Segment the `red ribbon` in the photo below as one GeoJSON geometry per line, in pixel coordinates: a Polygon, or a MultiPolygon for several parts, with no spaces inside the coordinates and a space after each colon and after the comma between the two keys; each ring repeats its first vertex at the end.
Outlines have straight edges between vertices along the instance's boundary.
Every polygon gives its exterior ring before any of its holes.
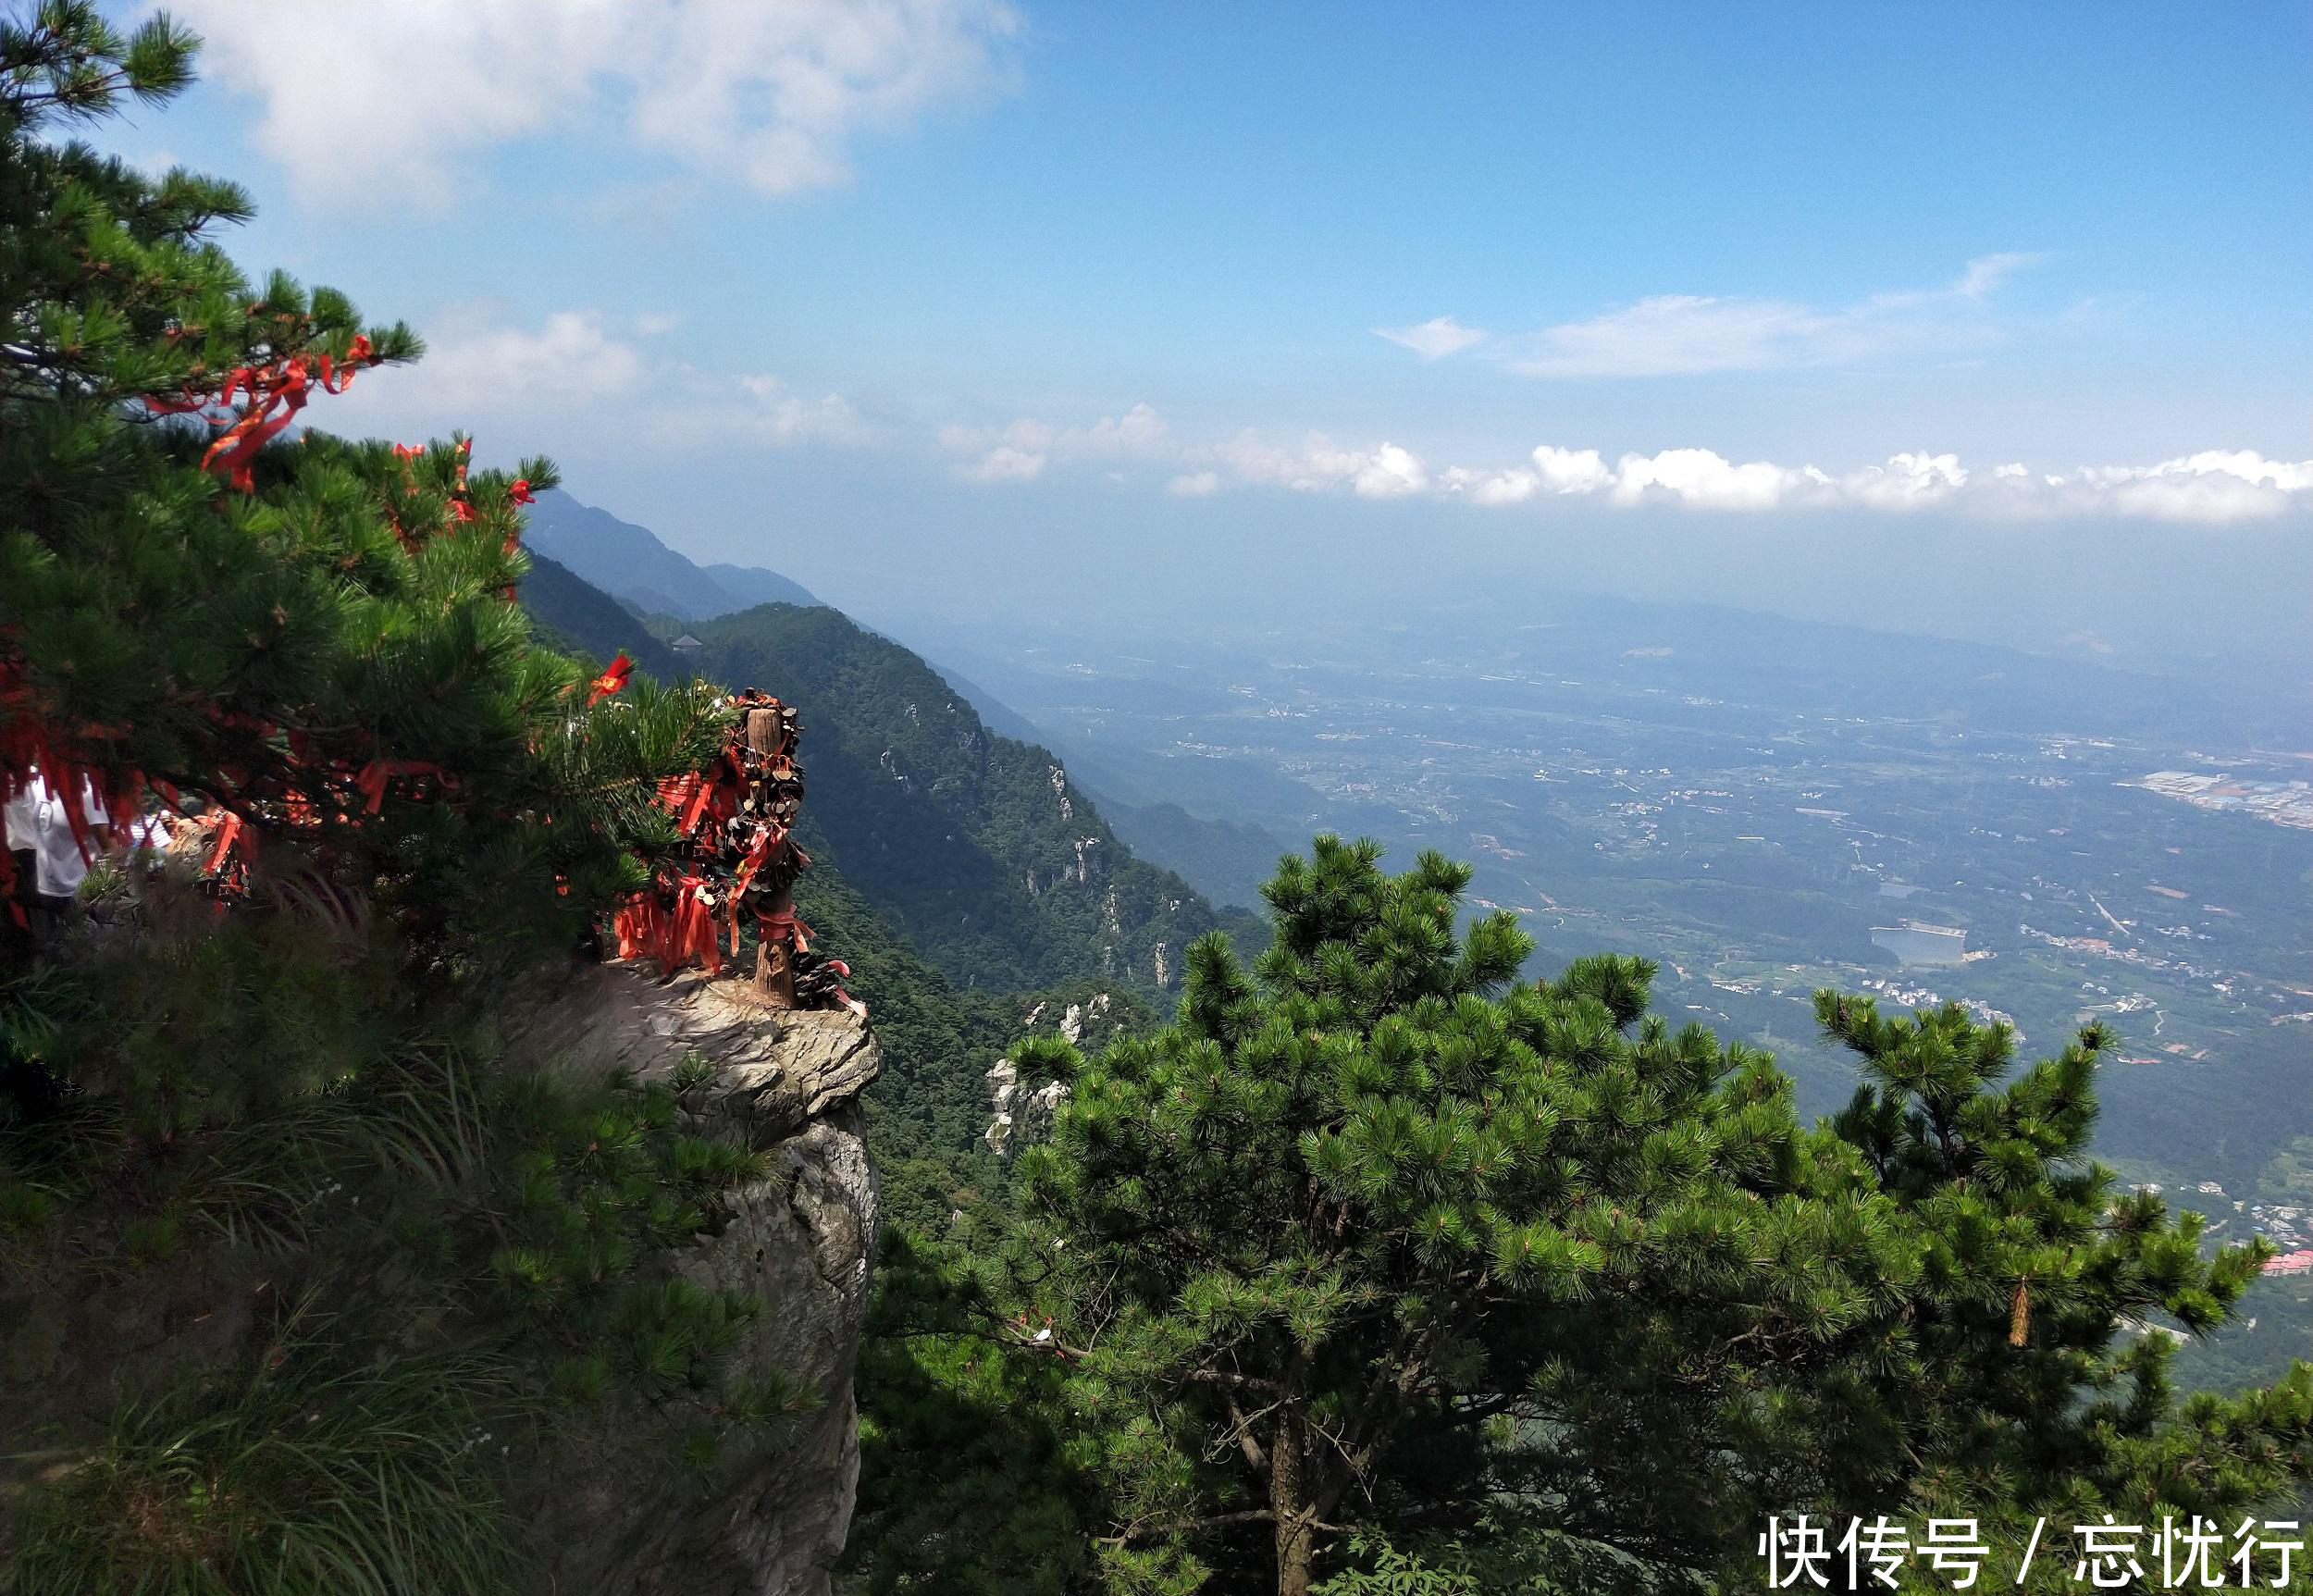
{"type": "Polygon", "coordinates": [[[219,416],[211,424],[225,429],[204,454],[203,468],[224,475],[236,490],[253,491],[252,464],[264,446],[288,427],[308,401],[309,385],[334,395],[344,392],[361,368],[377,359],[367,335],[355,335],[341,361],[324,353],[294,356],[275,365],[234,368],[214,398],[188,390],[173,401],[144,396],[146,409],[155,414],[180,414],[230,408],[237,395],[246,395],[244,408],[238,416],[219,416]]]}
{"type": "Polygon", "coordinates": [[[241,839],[244,827],[241,817],[236,812],[225,810],[215,826],[213,847],[202,866],[203,873],[219,874],[220,867],[241,839]]]}
{"type": "Polygon", "coordinates": [[[622,651],[605,671],[592,681],[587,703],[589,709],[601,699],[617,693],[624,687],[633,668],[633,661],[622,651]]]}
{"type": "Polygon", "coordinates": [[[373,759],[364,766],[355,778],[356,788],[365,798],[365,813],[377,814],[381,810],[388,779],[399,776],[441,775],[439,765],[425,761],[373,759]]]}

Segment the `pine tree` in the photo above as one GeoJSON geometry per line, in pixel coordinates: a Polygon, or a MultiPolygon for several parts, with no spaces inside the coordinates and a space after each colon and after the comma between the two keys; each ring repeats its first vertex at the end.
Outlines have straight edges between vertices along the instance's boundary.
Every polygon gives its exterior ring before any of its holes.
{"type": "Polygon", "coordinates": [[[164,16],[122,39],[87,5],[56,0],[0,27],[0,498],[10,509],[0,540],[0,796],[18,789],[36,763],[61,792],[85,776],[121,821],[157,795],[174,809],[234,816],[261,866],[269,838],[378,904],[427,956],[494,959],[518,944],[573,939],[584,920],[641,880],[635,859],[672,835],[649,798],[658,775],[703,764],[721,729],[704,697],[643,691],[592,707],[580,664],[535,648],[511,593],[523,567],[520,504],[554,482],[550,464],[468,475],[469,439],[420,447],[282,434],[369,367],[415,359],[419,341],[401,324],[364,326],[344,296],[278,275],[254,287],[207,234],[249,212],[234,186],[177,171],[156,180],[51,133],[114,113],[125,98],[164,101],[189,81],[192,41],[164,16]]]}
{"type": "MultiPolygon", "coordinates": [[[[1055,1041],[1023,1045],[1020,1063],[1071,1084],[1050,1141],[1020,1158],[1020,1232],[1003,1270],[933,1259],[921,1325],[946,1330],[909,1357],[920,1409],[941,1389],[959,1411],[1005,1392],[1004,1429],[1042,1461],[1023,1496],[1084,1520],[1107,1589],[1303,1591],[1379,1553],[1413,1570],[1478,1546],[1533,1590],[1679,1590],[1757,1576],[1758,1538],[1771,1516],[1980,1516],[2012,1562],[2031,1516],[2239,1515],[2300,1490],[2313,1469],[2313,1375],[2235,1401],[2173,1404],[2160,1374],[2168,1342],[2126,1326],[2162,1314],[2194,1332],[2216,1324],[2261,1258],[2255,1247],[2204,1256],[2195,1231],[2085,1160],[2099,1032],[2009,1083],[2013,1038],[1953,1008],[1899,1021],[1826,995],[1824,1026],[1859,1053],[1868,1083],[1836,1120],[1802,1129],[1787,1082],[1761,1053],[1646,1014],[1652,966],[1624,955],[1582,959],[1551,982],[1515,984],[1528,940],[1500,913],[1455,929],[1467,869],[1426,854],[1406,875],[1384,876],[1375,846],[1322,839],[1268,887],[1278,938],[1249,972],[1217,938],[1196,945],[1177,1023],[1088,1061],[1055,1041]]],[[[989,1589],[929,1574],[921,1589],[989,1589]]]]}
{"type": "Polygon", "coordinates": [[[349,442],[305,429],[349,381],[421,353],[405,327],[363,323],[341,294],[241,274],[210,234],[249,213],[238,189],[180,171],[152,179],[64,135],[188,83],[195,41],[164,17],[123,35],[80,0],[49,0],[0,18],[0,798],[38,774],[66,795],[87,783],[122,829],[159,814],[202,828],[199,851],[165,870],[117,865],[103,932],[0,958],[0,1276],[155,1303],[252,1269],[283,1284],[253,1368],[184,1364],[184,1383],[110,1417],[86,1411],[108,1389],[0,1393],[0,1584],[29,1596],[97,1590],[502,1592],[518,1569],[483,1428],[527,1429],[614,1384],[708,1393],[725,1424],[766,1423],[802,1399],[772,1377],[725,1390],[721,1359],[759,1302],[640,1275],[640,1262],[714,1227],[729,1188],[767,1175],[759,1154],[694,1134],[681,1095],[701,1083],[583,1082],[496,1067],[491,1018],[570,963],[581,938],[675,839],[656,791],[720,750],[731,718],[707,687],[634,684],[537,646],[515,598],[524,504],[554,479],[544,459],[512,473],[471,469],[471,440],[349,442]],[[63,1468],[27,1462],[31,1428],[52,1424],[63,1468]]]}

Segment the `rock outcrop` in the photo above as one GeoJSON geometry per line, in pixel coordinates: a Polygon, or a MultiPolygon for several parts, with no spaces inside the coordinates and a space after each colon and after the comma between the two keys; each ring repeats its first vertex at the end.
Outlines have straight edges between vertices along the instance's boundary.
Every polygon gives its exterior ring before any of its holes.
{"type": "Polygon", "coordinates": [[[848,1530],[860,1459],[851,1373],[866,1309],[879,1209],[857,1098],[880,1070],[880,1052],[865,1022],[844,1011],[769,1012],[745,1000],[743,984],[689,973],[660,984],[615,966],[592,972],[540,1012],[523,1046],[567,1070],[625,1069],[644,1079],[664,1076],[694,1055],[715,1067],[715,1083],[697,1098],[701,1131],[732,1134],[773,1157],[771,1179],[736,1195],[730,1224],[667,1262],[699,1284],[753,1294],[767,1309],[730,1367],[736,1379],[775,1369],[817,1393],[815,1413],[726,1437],[703,1476],[686,1479],[674,1466],[686,1434],[711,1417],[698,1402],[619,1400],[525,1471],[519,1503],[556,1590],[662,1596],[823,1596],[848,1530]]]}
{"type": "MultiPolygon", "coordinates": [[[[1030,1090],[1020,1081],[1017,1067],[1008,1059],[999,1059],[984,1075],[991,1096],[993,1120],[983,1136],[990,1151],[1002,1157],[1011,1151],[1016,1138],[1021,1146],[1042,1139],[1049,1131],[1059,1103],[1066,1099],[1067,1086],[1052,1081],[1030,1090]]],[[[1076,1018],[1078,1010],[1071,1005],[1070,1017],[1076,1018]]]]}

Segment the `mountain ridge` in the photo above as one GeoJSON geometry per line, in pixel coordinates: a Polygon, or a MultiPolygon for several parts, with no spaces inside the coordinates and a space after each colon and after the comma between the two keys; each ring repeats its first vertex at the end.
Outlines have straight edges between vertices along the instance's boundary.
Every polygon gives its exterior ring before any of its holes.
{"type": "Polygon", "coordinates": [[[651,531],[557,490],[539,495],[529,513],[525,538],[533,552],[548,556],[583,580],[614,598],[632,600],[646,612],[671,615],[686,622],[707,619],[770,601],[815,606],[822,601],[798,583],[768,569],[724,563],[702,567],[668,546],[651,531]]]}

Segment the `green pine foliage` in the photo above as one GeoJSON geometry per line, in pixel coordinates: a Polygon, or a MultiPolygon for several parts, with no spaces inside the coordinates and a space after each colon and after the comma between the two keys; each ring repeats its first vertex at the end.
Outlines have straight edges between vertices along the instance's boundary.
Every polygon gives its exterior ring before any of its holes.
{"type": "Polygon", "coordinates": [[[1812,1129],[1796,1121],[1788,1083],[1760,1053],[1647,1014],[1651,965],[1622,955],[1580,960],[1552,981],[1518,983],[1528,943],[1507,915],[1459,922],[1467,869],[1427,854],[1404,876],[1381,873],[1376,847],[1322,838],[1268,888],[1277,940],[1248,970],[1218,937],[1196,945],[1177,1021],[1090,1058],[1050,1038],[1023,1044],[1018,1061],[1072,1088],[1049,1142],[1020,1157],[1016,1227],[911,1259],[884,1388],[894,1393],[860,1545],[872,1570],[913,1568],[889,1589],[993,1591],[1034,1565],[1000,1515],[968,1515],[955,1494],[986,1488],[908,1469],[918,1431],[964,1433],[970,1414],[1013,1441],[1009,1502],[1033,1523],[1084,1525],[1073,1590],[1308,1591],[1330,1574],[1336,1589],[1687,1589],[1757,1577],[1757,1538],[1771,1515],[1976,1516],[2012,1564],[2036,1515],[2062,1523],[2239,1517],[2292,1500],[2313,1475],[2313,1369],[2240,1399],[2172,1399],[2157,1318],[2196,1332],[2220,1322],[2262,1257],[2253,1247],[2204,1252],[2195,1223],[2114,1188],[2087,1153],[2101,1032],[2019,1073],[2006,1028],[1976,1026],[1956,1008],[1890,1021],[1863,1002],[1824,996],[1824,1027],[1855,1052],[1865,1083],[1849,1110],[1812,1129]],[[935,1568],[932,1524],[971,1550],[971,1575],[935,1568]],[[1455,1548],[1486,1547],[1480,1577],[1455,1548]]]}
{"type": "Polygon", "coordinates": [[[179,172],[155,180],[69,140],[74,129],[190,82],[193,40],[164,17],[122,35],[90,5],[52,0],[0,17],[0,760],[88,769],[109,793],[245,822],[245,891],[196,885],[192,860],[93,872],[87,924],[32,956],[11,939],[0,978],[0,1322],[11,1373],[0,1394],[0,1586],[27,1596],[107,1590],[498,1592],[519,1587],[519,1528],[503,1518],[500,1470],[574,1404],[614,1390],[693,1396],[724,1426],[773,1424],[819,1399],[773,1377],[727,1378],[725,1354],[769,1305],[690,1287],[651,1260],[723,1223],[731,1193],[769,1174],[760,1154],[706,1134],[694,1106],[711,1071],[650,1083],[527,1074],[510,1067],[496,1021],[510,996],[550,993],[589,926],[674,838],[656,783],[705,763],[728,724],[710,688],[645,682],[589,704],[587,665],[539,645],[518,605],[522,493],[552,485],[550,464],[467,474],[464,440],[402,449],[307,432],[255,452],[244,484],[209,459],[216,429],[189,405],[247,369],[356,369],[420,353],[406,328],[364,324],[341,294],[243,275],[209,234],[249,212],[232,186],[179,172]],[[119,1303],[125,1324],[73,1317],[74,1305],[119,1303]],[[16,1369],[63,1368],[56,1389],[34,1389],[16,1369]]]}

